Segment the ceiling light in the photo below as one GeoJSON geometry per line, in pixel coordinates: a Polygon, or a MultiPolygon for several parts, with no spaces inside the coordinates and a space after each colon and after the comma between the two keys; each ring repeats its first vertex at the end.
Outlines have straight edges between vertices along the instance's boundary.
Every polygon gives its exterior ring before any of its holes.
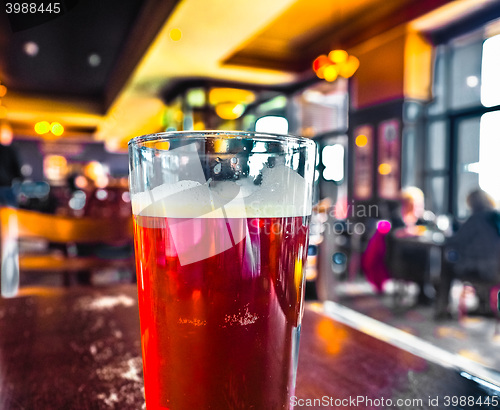
{"type": "Polygon", "coordinates": [[[242,104],[231,102],[223,102],[216,105],[215,109],[218,116],[223,119],[228,120],[233,120],[239,118],[243,113],[246,107],[242,104]]]}
{"type": "Polygon", "coordinates": [[[328,65],[324,70],[323,75],[325,80],[329,82],[332,82],[336,80],[339,74],[337,69],[335,65],[331,64],[333,65],[328,65]]]}
{"type": "Polygon", "coordinates": [[[356,72],[359,67],[359,59],[354,56],[350,55],[348,58],[340,67],[339,75],[343,76],[341,77],[347,78],[351,77],[356,72]]]}
{"type": "Polygon", "coordinates": [[[101,63],[101,59],[100,55],[96,53],[91,53],[88,58],[88,62],[90,66],[95,67],[99,66],[101,63]]]}
{"type": "Polygon", "coordinates": [[[40,135],[48,133],[50,130],[50,126],[49,122],[45,121],[39,121],[41,122],[37,122],[34,127],[36,133],[40,135]]]}
{"type": "Polygon", "coordinates": [[[36,56],[37,55],[39,51],[39,47],[38,44],[32,41],[28,41],[23,45],[23,49],[26,54],[32,57],[36,56]]]}
{"type": "Polygon", "coordinates": [[[60,123],[56,122],[52,122],[50,125],[50,130],[55,136],[59,136],[63,134],[64,130],[64,128],[60,123]]]}
{"type": "Polygon", "coordinates": [[[318,78],[324,79],[327,81],[331,82],[335,81],[338,77],[349,78],[357,71],[360,63],[356,57],[348,54],[346,50],[333,50],[327,55],[319,55],[313,62],[312,67],[318,78]]]}
{"type": "Polygon", "coordinates": [[[237,102],[243,104],[249,104],[255,101],[255,94],[251,91],[242,89],[228,88],[212,88],[209,93],[209,100],[210,104],[215,106],[221,103],[232,101],[237,102]]]}
{"type": "Polygon", "coordinates": [[[321,67],[331,63],[330,59],[325,55],[320,55],[314,60],[313,65],[313,69],[314,71],[318,71],[320,68],[321,67]]]}
{"type": "Polygon", "coordinates": [[[328,57],[333,63],[338,64],[344,63],[348,59],[348,55],[347,51],[343,50],[332,50],[328,55],[328,57]]]}
{"type": "Polygon", "coordinates": [[[169,34],[171,39],[174,41],[180,41],[182,36],[182,33],[180,29],[175,28],[171,30],[169,34]]]}
{"type": "Polygon", "coordinates": [[[216,114],[221,118],[227,120],[231,120],[239,118],[244,112],[247,105],[255,101],[255,94],[251,91],[242,89],[228,88],[212,88],[209,93],[209,104],[215,107],[216,114]]]}

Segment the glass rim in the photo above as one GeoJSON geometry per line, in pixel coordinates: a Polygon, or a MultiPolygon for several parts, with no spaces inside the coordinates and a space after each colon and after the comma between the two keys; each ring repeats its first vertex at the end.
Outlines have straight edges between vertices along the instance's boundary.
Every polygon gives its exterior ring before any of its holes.
{"type": "Polygon", "coordinates": [[[313,139],[294,135],[249,131],[237,131],[215,130],[190,130],[185,131],[169,131],[147,134],[131,138],[128,142],[128,146],[139,146],[147,142],[154,141],[168,141],[185,138],[189,136],[194,139],[197,138],[205,138],[212,139],[224,137],[231,137],[242,140],[247,139],[255,139],[267,141],[290,142],[300,145],[308,145],[313,146],[317,143],[313,139]]]}

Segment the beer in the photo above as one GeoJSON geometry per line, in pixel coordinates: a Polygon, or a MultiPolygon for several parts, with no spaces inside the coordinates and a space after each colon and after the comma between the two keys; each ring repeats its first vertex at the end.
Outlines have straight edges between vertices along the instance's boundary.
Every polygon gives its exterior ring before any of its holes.
{"type": "Polygon", "coordinates": [[[309,217],[300,216],[227,218],[179,218],[135,215],[135,244],[146,400],[148,410],[163,409],[287,409],[294,389],[303,298],[303,267],[306,261],[309,217]],[[184,265],[178,253],[179,243],[186,239],[191,250],[196,253],[196,241],[208,234],[215,246],[225,250],[184,265]],[[222,244],[229,236],[231,241],[229,245],[222,244]]]}

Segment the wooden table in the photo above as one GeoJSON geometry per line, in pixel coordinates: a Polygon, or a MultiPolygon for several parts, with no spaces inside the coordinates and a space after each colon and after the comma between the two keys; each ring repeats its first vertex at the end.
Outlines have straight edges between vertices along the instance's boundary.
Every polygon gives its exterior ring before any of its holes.
{"type": "MultiPolygon", "coordinates": [[[[110,288],[79,288],[44,290],[10,299],[0,299],[0,410],[23,409],[140,409],[144,407],[140,340],[136,290],[133,284],[110,288]]],[[[470,380],[457,370],[440,366],[338,322],[308,306],[303,321],[295,402],[305,408],[374,409],[378,408],[429,409],[458,408],[444,405],[445,396],[491,397],[495,392],[494,386],[482,387],[481,381],[470,380]],[[437,397],[440,406],[434,406],[437,397]],[[392,399],[392,407],[386,405],[392,399]]],[[[469,408],[498,408],[484,405],[469,408]]]]}

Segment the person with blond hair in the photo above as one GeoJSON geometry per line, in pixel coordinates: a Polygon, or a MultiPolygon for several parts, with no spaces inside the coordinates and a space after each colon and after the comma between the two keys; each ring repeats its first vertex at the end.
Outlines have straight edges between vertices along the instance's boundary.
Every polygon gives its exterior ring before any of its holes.
{"type": "Polygon", "coordinates": [[[410,186],[405,188],[401,191],[400,198],[400,222],[392,225],[396,227],[387,238],[387,247],[388,249],[386,258],[392,278],[407,280],[415,283],[418,287],[417,304],[424,305],[428,305],[432,303],[435,292],[434,288],[430,282],[429,273],[429,266],[430,262],[428,249],[407,241],[400,239],[407,238],[416,238],[422,236],[426,231],[436,229],[432,220],[433,214],[425,209],[425,199],[423,191],[419,187],[410,186]]]}
{"type": "Polygon", "coordinates": [[[421,189],[411,186],[403,189],[400,196],[401,200],[401,215],[405,226],[410,232],[414,230],[414,228],[420,224],[424,216],[425,209],[424,200],[424,195],[421,189]]]}
{"type": "Polygon", "coordinates": [[[374,287],[377,292],[381,294],[385,282],[391,278],[403,279],[415,282],[419,289],[417,304],[430,304],[434,295],[434,290],[428,280],[427,268],[428,254],[427,250],[421,247],[417,247],[413,244],[398,239],[408,237],[416,237],[422,235],[430,225],[429,221],[425,219],[424,194],[419,188],[411,186],[403,189],[400,194],[399,207],[393,210],[390,221],[382,221],[377,225],[377,229],[369,241],[366,249],[362,256],[361,265],[367,279],[374,287]]]}

